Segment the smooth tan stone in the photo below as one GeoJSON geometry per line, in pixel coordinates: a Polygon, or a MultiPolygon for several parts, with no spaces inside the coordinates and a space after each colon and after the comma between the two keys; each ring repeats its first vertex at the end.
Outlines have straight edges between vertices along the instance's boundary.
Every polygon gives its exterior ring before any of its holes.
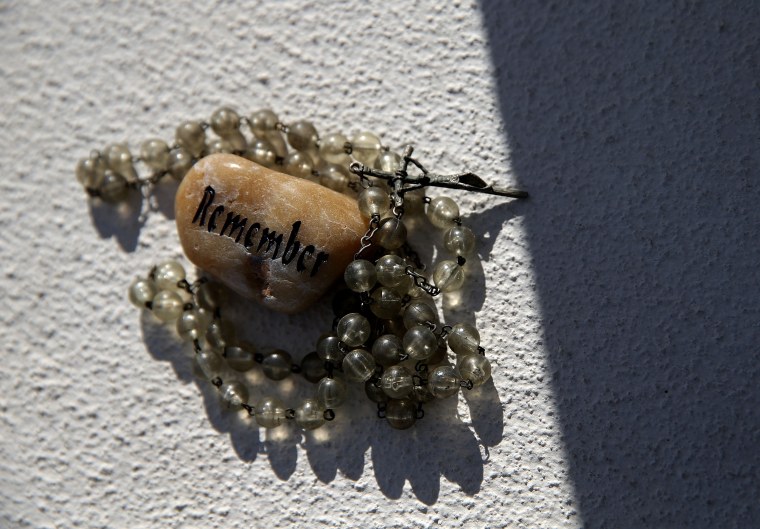
{"type": "Polygon", "coordinates": [[[346,266],[353,258],[367,229],[367,223],[360,213],[356,201],[349,197],[308,181],[268,169],[246,159],[228,154],[215,154],[204,158],[195,164],[182,181],[177,192],[175,209],[178,232],[185,253],[195,265],[211,274],[239,293],[277,311],[293,313],[304,309],[321,297],[344,272],[346,266]]]}

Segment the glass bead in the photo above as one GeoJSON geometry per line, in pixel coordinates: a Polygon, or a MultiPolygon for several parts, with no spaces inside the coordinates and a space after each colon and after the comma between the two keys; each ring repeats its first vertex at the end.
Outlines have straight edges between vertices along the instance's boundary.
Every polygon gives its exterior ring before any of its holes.
{"type": "Polygon", "coordinates": [[[129,288],[129,299],[132,304],[137,307],[143,309],[147,308],[146,303],[151,302],[155,296],[157,291],[155,284],[152,280],[148,279],[136,278],[129,288]]]}
{"type": "Polygon", "coordinates": [[[303,357],[300,365],[301,373],[309,382],[316,383],[327,374],[325,367],[325,363],[316,352],[312,352],[303,357]]]}
{"type": "Polygon", "coordinates": [[[227,343],[234,341],[235,337],[234,327],[226,320],[214,319],[208,326],[206,330],[205,337],[209,345],[215,349],[220,350],[224,349],[227,343]]]}
{"type": "Polygon", "coordinates": [[[447,343],[454,353],[458,355],[470,355],[479,353],[480,337],[479,332],[473,325],[466,323],[458,323],[452,327],[447,337],[447,343]]]}
{"type": "Polygon", "coordinates": [[[216,138],[209,141],[206,147],[206,154],[232,153],[232,149],[230,145],[224,140],[219,138],[216,138]]]}
{"type": "Polygon", "coordinates": [[[473,232],[469,228],[462,226],[454,226],[446,231],[444,235],[444,247],[450,252],[456,255],[465,257],[471,254],[475,246],[475,237],[473,232]]]}
{"type": "Polygon", "coordinates": [[[402,220],[395,217],[390,217],[382,220],[375,235],[377,243],[384,248],[391,250],[399,249],[407,241],[407,230],[402,220]]]}
{"type": "Polygon", "coordinates": [[[276,131],[279,120],[276,114],[271,109],[264,109],[252,113],[248,121],[251,132],[259,139],[268,139],[267,137],[271,132],[276,131]]]}
{"type": "Polygon", "coordinates": [[[228,107],[223,107],[216,110],[212,115],[209,123],[216,134],[223,138],[231,137],[235,132],[239,132],[240,118],[236,111],[228,107]]]}
{"type": "Polygon", "coordinates": [[[364,344],[368,339],[371,333],[371,326],[367,318],[358,313],[350,313],[340,319],[337,326],[337,335],[341,342],[350,347],[358,347],[364,344]]]}
{"type": "Polygon", "coordinates": [[[457,362],[457,368],[462,379],[471,381],[474,387],[482,385],[491,378],[491,366],[489,361],[484,355],[476,354],[460,356],[457,362]]]}
{"type": "Polygon", "coordinates": [[[382,285],[389,287],[396,287],[401,285],[407,278],[412,279],[406,273],[407,264],[404,259],[396,255],[390,254],[381,257],[377,262],[375,266],[377,275],[377,281],[382,285]]]}
{"type": "Polygon", "coordinates": [[[178,317],[176,325],[176,329],[179,336],[182,341],[189,342],[198,339],[200,335],[203,322],[202,316],[196,310],[186,310],[178,317]]]}
{"type": "Polygon", "coordinates": [[[154,272],[154,280],[158,289],[161,290],[175,290],[179,288],[178,283],[186,278],[184,267],[179,263],[175,261],[167,261],[158,265],[154,272]]]}
{"type": "Polygon", "coordinates": [[[270,143],[276,154],[277,158],[283,159],[287,156],[288,152],[287,145],[284,138],[282,134],[279,130],[274,130],[268,134],[264,139],[270,143]]]}
{"type": "Polygon", "coordinates": [[[464,283],[465,277],[463,268],[457,262],[449,260],[445,260],[440,262],[435,266],[432,277],[434,284],[443,292],[451,292],[461,289],[464,283]]]}
{"type": "Polygon", "coordinates": [[[184,303],[178,294],[173,290],[160,290],[152,300],[152,312],[159,320],[165,323],[177,320],[182,313],[184,303]]]}
{"type": "Polygon", "coordinates": [[[336,334],[326,334],[321,336],[317,343],[317,353],[322,360],[336,363],[341,362],[345,354],[342,350],[340,344],[340,340],[336,334]]]}
{"type": "Polygon", "coordinates": [[[425,210],[425,204],[424,200],[425,196],[423,190],[416,190],[404,194],[404,203],[403,205],[405,218],[415,218],[424,214],[425,210]]]}
{"type": "Polygon", "coordinates": [[[238,381],[231,381],[222,384],[218,389],[223,400],[231,406],[240,406],[248,401],[249,393],[247,387],[242,383],[238,381]]]}
{"type": "Polygon", "coordinates": [[[401,163],[402,161],[401,156],[394,152],[390,151],[386,151],[379,154],[375,162],[375,168],[385,172],[394,173],[401,167],[401,163]]]}
{"type": "Polygon", "coordinates": [[[224,356],[230,368],[236,371],[243,372],[251,370],[256,365],[255,356],[255,352],[253,348],[249,346],[245,347],[238,345],[234,346],[228,346],[224,347],[224,356]]]}
{"type": "Polygon", "coordinates": [[[459,391],[460,385],[460,380],[452,366],[438,366],[428,375],[428,390],[437,398],[445,398],[454,395],[459,391]]]}
{"type": "Polygon", "coordinates": [[[95,190],[101,187],[105,174],[105,165],[100,157],[95,157],[93,158],[86,158],[79,161],[77,165],[75,173],[78,181],[85,189],[95,190]]]}
{"type": "Polygon", "coordinates": [[[425,291],[416,286],[412,277],[405,274],[397,285],[390,287],[395,292],[403,298],[404,296],[408,295],[412,298],[417,298],[425,295],[425,291]]]}
{"type": "Polygon", "coordinates": [[[382,145],[378,137],[374,134],[370,132],[362,132],[354,137],[351,141],[351,156],[357,161],[369,167],[373,167],[376,160],[382,149],[382,145]]]}
{"type": "Polygon", "coordinates": [[[399,363],[404,352],[402,341],[398,336],[391,334],[385,334],[378,337],[374,342],[372,346],[372,354],[377,363],[385,367],[399,363]]]}
{"type": "Polygon", "coordinates": [[[279,399],[272,397],[265,397],[256,404],[254,417],[257,424],[265,428],[274,428],[280,426],[286,419],[286,411],[284,406],[279,399]]]}
{"type": "MultiPolygon", "coordinates": [[[[224,137],[224,141],[229,147],[230,151],[236,153],[240,154],[245,153],[248,148],[247,140],[243,134],[238,130],[236,130],[224,137]]],[[[274,150],[273,146],[272,148],[273,152],[274,150]]]]}
{"type": "Polygon", "coordinates": [[[420,403],[426,403],[435,400],[435,397],[430,391],[427,384],[423,385],[418,385],[414,386],[410,394],[410,398],[414,401],[420,403]]]}
{"type": "Polygon", "coordinates": [[[213,311],[219,308],[225,297],[225,292],[223,288],[219,283],[207,281],[198,286],[195,292],[195,299],[198,305],[206,310],[213,311]]]}
{"type": "Polygon", "coordinates": [[[291,374],[292,362],[291,355],[285,351],[277,349],[273,351],[265,356],[262,362],[262,370],[267,377],[273,380],[282,380],[291,374]]]}
{"type": "Polygon", "coordinates": [[[277,156],[274,148],[269,141],[257,139],[252,144],[246,154],[247,158],[256,163],[265,167],[271,168],[276,165],[277,156]]]}
{"type": "Polygon", "coordinates": [[[162,172],[167,170],[169,165],[169,147],[167,143],[159,139],[151,139],[142,143],[140,150],[140,156],[142,160],[147,166],[156,171],[162,172]]]}
{"type": "Polygon", "coordinates": [[[371,379],[366,381],[365,386],[365,393],[370,400],[375,403],[383,403],[387,402],[389,398],[383,390],[379,385],[379,381],[371,379]]]}
{"type": "Polygon", "coordinates": [[[298,426],[305,430],[313,430],[322,426],[325,422],[323,406],[315,399],[305,399],[295,411],[295,421],[298,426]]]}
{"type": "Polygon", "coordinates": [[[342,362],[343,372],[347,379],[358,382],[364,382],[370,378],[374,373],[376,366],[375,360],[369,352],[363,349],[355,349],[346,354],[342,362]]]}
{"type": "Polygon", "coordinates": [[[184,148],[176,148],[171,150],[169,154],[168,171],[172,178],[177,181],[181,181],[194,164],[194,160],[191,154],[184,148]]]}
{"type": "Polygon", "coordinates": [[[283,164],[284,166],[284,171],[288,174],[299,178],[312,179],[314,167],[311,157],[304,153],[299,151],[293,151],[285,157],[283,164]]]}
{"type": "Polygon", "coordinates": [[[444,196],[432,198],[427,207],[427,215],[432,224],[439,228],[448,228],[457,225],[454,221],[460,217],[459,207],[455,201],[448,197],[444,196]]]}
{"type": "Polygon", "coordinates": [[[338,133],[332,133],[321,139],[320,144],[319,153],[322,158],[328,162],[341,165],[347,165],[350,163],[350,159],[346,151],[346,146],[348,139],[345,135],[338,133]]]}
{"type": "Polygon", "coordinates": [[[403,319],[405,327],[409,329],[417,325],[422,325],[429,322],[437,325],[439,321],[437,313],[435,309],[426,303],[421,301],[413,301],[405,308],[403,319]]]}
{"type": "Polygon", "coordinates": [[[430,357],[435,353],[438,347],[438,340],[434,333],[426,326],[422,325],[417,325],[408,330],[404,335],[402,342],[404,352],[408,355],[410,359],[417,360],[422,360],[430,357]]]}
{"type": "Polygon", "coordinates": [[[406,367],[400,366],[391,366],[382,375],[380,383],[382,389],[390,398],[398,399],[407,397],[412,391],[414,385],[413,382],[412,374],[406,367]]]}
{"type": "Polygon", "coordinates": [[[101,199],[110,203],[116,203],[122,201],[127,198],[129,189],[127,181],[123,175],[111,172],[110,172],[105,175],[99,191],[101,199]]]}
{"type": "Polygon", "coordinates": [[[343,404],[346,398],[347,391],[347,387],[345,383],[342,379],[336,377],[332,378],[325,377],[319,381],[316,392],[318,400],[326,409],[334,409],[343,404]]]}
{"type": "Polygon", "coordinates": [[[344,280],[348,288],[355,292],[369,292],[375,286],[377,279],[375,265],[369,261],[362,259],[357,259],[348,264],[344,273],[344,280]]]}
{"type": "Polygon", "coordinates": [[[206,134],[204,129],[200,122],[196,121],[185,121],[178,126],[175,132],[175,138],[176,144],[192,157],[197,158],[201,157],[206,147],[206,134]]]}
{"type": "Polygon", "coordinates": [[[387,287],[379,287],[372,292],[371,296],[372,302],[370,305],[371,312],[379,318],[384,319],[390,319],[398,315],[403,307],[402,298],[398,293],[387,287]]]}
{"type": "Polygon", "coordinates": [[[120,144],[114,144],[107,146],[104,152],[104,156],[108,167],[111,171],[127,179],[136,179],[136,173],[133,164],[132,156],[126,145],[120,144]]]}
{"type": "Polygon", "coordinates": [[[307,151],[316,150],[319,138],[316,129],[312,123],[308,121],[302,120],[294,123],[288,126],[287,135],[288,143],[295,149],[301,151],[307,151]]]}
{"type": "Polygon", "coordinates": [[[379,215],[381,218],[390,208],[390,198],[389,194],[378,186],[373,186],[362,190],[358,196],[358,202],[359,210],[365,218],[370,218],[374,215],[379,215]]]}
{"type": "Polygon", "coordinates": [[[335,164],[328,164],[319,170],[319,183],[323,186],[342,193],[347,189],[351,174],[347,168],[343,166],[335,164]]]}
{"type": "Polygon", "coordinates": [[[407,429],[415,424],[417,417],[417,404],[410,399],[401,399],[397,400],[393,399],[388,401],[386,408],[386,418],[391,427],[402,430],[407,429]]]}
{"type": "Polygon", "coordinates": [[[213,351],[205,350],[201,350],[195,354],[195,360],[200,370],[208,380],[212,380],[220,375],[223,365],[223,361],[220,355],[213,351]]]}

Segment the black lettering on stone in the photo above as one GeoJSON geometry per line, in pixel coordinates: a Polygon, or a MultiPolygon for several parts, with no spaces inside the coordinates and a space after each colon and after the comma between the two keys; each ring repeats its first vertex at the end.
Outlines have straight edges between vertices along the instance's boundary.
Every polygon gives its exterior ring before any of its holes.
{"type": "Polygon", "coordinates": [[[194,223],[200,219],[199,226],[204,226],[205,222],[206,213],[208,208],[214,200],[215,190],[211,186],[207,186],[204,191],[204,194],[202,198],[198,208],[193,218],[192,223],[194,223]]]}
{"type": "Polygon", "coordinates": [[[247,218],[240,219],[240,215],[230,211],[227,215],[226,220],[220,232],[220,235],[225,235],[225,231],[229,228],[228,237],[233,238],[234,231],[238,230],[237,236],[234,238],[236,242],[239,242],[247,223],[247,218]]]}
{"type": "Polygon", "coordinates": [[[257,248],[257,251],[260,251],[264,244],[267,244],[267,249],[263,252],[265,253],[269,252],[273,245],[276,245],[275,249],[271,257],[272,259],[276,259],[281,245],[283,240],[283,235],[279,234],[275,231],[271,231],[267,228],[263,228],[262,236],[257,248]]]}
{"type": "Polygon", "coordinates": [[[329,254],[322,252],[318,254],[310,275],[312,278],[317,273],[320,267],[324,263],[328,261],[329,254]]]}
{"type": "Polygon", "coordinates": [[[297,221],[293,223],[282,259],[283,264],[287,265],[295,259],[300,249],[300,242],[296,238],[301,225],[301,221],[297,221]],[[290,256],[288,255],[290,251],[290,256]]]}
{"type": "Polygon", "coordinates": [[[306,266],[304,262],[305,257],[307,256],[312,257],[316,249],[313,245],[307,245],[304,249],[299,258],[297,262],[297,271],[302,272],[306,270],[306,266]]]}
{"type": "Polygon", "coordinates": [[[217,226],[216,222],[219,215],[224,212],[224,206],[220,205],[214,209],[209,219],[208,226],[208,232],[214,232],[217,226]]]}
{"type": "Polygon", "coordinates": [[[252,237],[257,234],[260,229],[260,225],[257,221],[257,223],[252,223],[248,230],[247,229],[246,235],[244,239],[244,245],[246,249],[248,249],[255,244],[252,237]]]}

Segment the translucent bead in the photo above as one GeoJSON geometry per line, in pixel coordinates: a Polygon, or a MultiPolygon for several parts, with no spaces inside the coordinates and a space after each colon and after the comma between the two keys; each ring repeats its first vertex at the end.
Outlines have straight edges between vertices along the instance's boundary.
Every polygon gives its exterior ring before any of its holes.
{"type": "Polygon", "coordinates": [[[381,387],[379,385],[379,381],[370,379],[366,381],[365,386],[365,393],[370,400],[375,403],[384,403],[388,401],[388,397],[381,387]]]}
{"type": "Polygon", "coordinates": [[[466,323],[458,323],[452,327],[447,337],[447,343],[454,353],[458,355],[472,355],[479,353],[480,337],[478,330],[473,325],[466,323]]]}
{"type": "Polygon", "coordinates": [[[379,318],[384,319],[389,319],[393,318],[399,314],[402,308],[402,297],[395,291],[387,287],[381,287],[374,290],[371,295],[372,302],[370,305],[371,312],[379,318]]]}
{"type": "Polygon", "coordinates": [[[367,341],[371,333],[371,327],[369,322],[363,315],[356,313],[350,313],[340,319],[337,326],[337,335],[341,342],[350,347],[359,347],[367,341]]]}
{"type": "Polygon", "coordinates": [[[319,138],[316,129],[312,123],[308,121],[302,120],[294,123],[288,126],[287,135],[288,143],[295,149],[301,151],[307,151],[316,150],[319,138]]]}
{"type": "Polygon", "coordinates": [[[389,397],[398,399],[407,397],[412,391],[414,385],[413,382],[412,374],[406,367],[400,366],[390,366],[383,374],[381,378],[380,384],[383,390],[389,397]]]}
{"type": "Polygon", "coordinates": [[[275,166],[277,157],[275,150],[269,141],[265,140],[255,140],[252,144],[246,154],[246,157],[252,161],[266,167],[271,168],[275,166]]]}
{"type": "Polygon", "coordinates": [[[465,257],[472,253],[475,246],[475,237],[473,232],[469,228],[462,226],[454,226],[446,231],[444,235],[444,247],[450,252],[458,256],[463,256],[465,257]]]}
{"type": "Polygon", "coordinates": [[[427,384],[421,385],[414,386],[410,394],[410,398],[414,401],[420,403],[426,403],[435,400],[435,397],[430,391],[427,384]]]}
{"type": "Polygon", "coordinates": [[[230,153],[233,151],[230,145],[222,139],[216,138],[209,141],[205,149],[207,154],[230,153]]]}
{"type": "Polygon", "coordinates": [[[239,130],[236,130],[224,137],[224,141],[229,145],[229,149],[233,152],[238,153],[245,153],[248,147],[247,141],[245,137],[239,130]]]}
{"type": "Polygon", "coordinates": [[[375,215],[383,216],[390,208],[390,198],[388,192],[377,186],[372,186],[361,191],[358,196],[358,203],[359,209],[363,216],[369,218],[375,215]]]}
{"type": "Polygon", "coordinates": [[[275,350],[265,356],[262,362],[262,370],[267,377],[273,380],[282,380],[291,374],[292,362],[291,355],[285,351],[281,350],[275,350]]]}
{"type": "Polygon", "coordinates": [[[287,145],[284,138],[282,134],[279,130],[274,130],[267,135],[265,139],[271,144],[278,158],[284,159],[288,155],[288,150],[287,145]]]}
{"type": "Polygon", "coordinates": [[[326,334],[321,336],[317,343],[317,353],[321,359],[335,363],[341,362],[345,354],[341,349],[340,344],[340,340],[336,334],[326,334]]]}
{"type": "Polygon", "coordinates": [[[345,135],[338,133],[332,133],[321,139],[320,144],[319,153],[322,158],[328,162],[341,165],[348,165],[350,159],[346,151],[346,144],[348,143],[348,139],[345,135]]]}
{"type": "Polygon", "coordinates": [[[132,156],[126,145],[120,144],[112,144],[105,148],[104,154],[107,166],[113,172],[129,180],[136,178],[136,173],[133,164],[132,156]]]}
{"type": "Polygon", "coordinates": [[[318,400],[326,409],[335,409],[344,403],[347,392],[347,387],[344,381],[338,378],[328,378],[326,377],[319,381],[316,392],[318,400]]]}
{"type": "Polygon", "coordinates": [[[100,157],[92,157],[90,158],[83,159],[78,162],[75,173],[78,181],[85,189],[95,190],[101,187],[105,174],[105,165],[100,157]]]}
{"type": "Polygon", "coordinates": [[[286,411],[284,406],[279,399],[271,397],[265,397],[256,404],[255,409],[255,420],[257,424],[265,428],[274,428],[279,426],[286,420],[286,411]]]}
{"type": "Polygon", "coordinates": [[[414,218],[423,215],[425,211],[425,205],[424,200],[425,196],[423,190],[418,190],[410,192],[404,194],[404,216],[407,218],[414,218]]]}
{"type": "Polygon", "coordinates": [[[195,360],[200,370],[208,380],[212,380],[220,375],[223,365],[223,360],[218,354],[213,351],[205,350],[201,350],[195,354],[195,360]]]}
{"type": "Polygon", "coordinates": [[[185,148],[177,148],[171,150],[169,154],[168,170],[173,179],[177,181],[181,181],[193,165],[194,161],[193,157],[185,148]]]}
{"type": "Polygon", "coordinates": [[[483,384],[491,378],[491,366],[489,361],[485,356],[478,354],[472,354],[459,357],[457,364],[457,368],[462,379],[471,381],[474,386],[479,386],[483,384]]]}
{"type": "Polygon", "coordinates": [[[380,140],[377,136],[370,132],[362,132],[354,137],[351,141],[351,154],[355,160],[369,167],[373,167],[376,160],[381,151],[382,147],[380,140]]]}
{"type": "Polygon", "coordinates": [[[260,139],[267,139],[267,136],[272,132],[277,130],[277,124],[280,122],[277,116],[270,108],[253,112],[249,118],[249,126],[253,134],[260,139]]]}
{"type": "Polygon", "coordinates": [[[304,153],[299,151],[293,151],[285,157],[283,164],[286,173],[299,178],[312,179],[314,167],[311,157],[304,153]]]}
{"type": "Polygon", "coordinates": [[[404,351],[401,339],[397,336],[392,334],[385,334],[378,337],[374,342],[372,346],[372,353],[377,363],[385,367],[396,364],[400,362],[404,351]]]}
{"type": "Polygon", "coordinates": [[[350,173],[346,167],[335,164],[328,164],[319,170],[319,183],[323,186],[338,192],[344,192],[347,188],[350,178],[350,173]]]}
{"type": "Polygon", "coordinates": [[[309,382],[316,383],[326,375],[325,363],[316,352],[311,352],[303,358],[300,365],[301,373],[309,382]]]}
{"type": "Polygon", "coordinates": [[[437,398],[445,398],[454,395],[459,391],[460,385],[460,380],[454,368],[450,366],[439,366],[432,370],[428,377],[428,388],[433,395],[437,398]]]}
{"type": "Polygon", "coordinates": [[[440,196],[432,199],[427,208],[427,215],[432,224],[439,228],[448,228],[457,225],[454,221],[460,217],[459,208],[455,201],[448,197],[440,196]]]}
{"type": "Polygon", "coordinates": [[[402,343],[405,352],[412,360],[422,360],[430,357],[435,353],[438,347],[438,340],[434,333],[426,326],[421,325],[417,325],[408,330],[404,335],[402,343]]]}
{"type": "Polygon", "coordinates": [[[212,312],[220,307],[225,295],[225,292],[223,288],[219,283],[211,282],[205,282],[199,286],[195,292],[195,298],[199,306],[212,312]]]}
{"type": "Polygon", "coordinates": [[[234,341],[235,336],[234,329],[230,323],[226,320],[220,320],[216,319],[209,324],[206,331],[205,338],[209,345],[215,349],[220,350],[224,349],[227,343],[234,341]]]}
{"type": "Polygon", "coordinates": [[[438,262],[434,269],[432,278],[435,285],[443,292],[451,292],[461,289],[464,283],[465,275],[462,267],[457,262],[449,260],[438,262]]]}
{"type": "Polygon", "coordinates": [[[376,283],[377,277],[374,263],[362,259],[358,259],[351,262],[346,268],[344,274],[344,280],[348,288],[355,292],[367,292],[371,290],[376,283]]]}
{"type": "Polygon", "coordinates": [[[240,406],[248,401],[249,393],[247,387],[242,383],[238,381],[231,381],[222,384],[219,389],[222,399],[231,406],[240,406]]]}
{"type": "Polygon", "coordinates": [[[236,132],[239,132],[240,118],[236,111],[228,107],[223,107],[216,110],[212,115],[210,119],[210,124],[215,133],[221,137],[224,138],[231,136],[236,132]]]}
{"type": "Polygon", "coordinates": [[[179,288],[178,283],[186,278],[185,271],[182,265],[175,261],[166,261],[157,266],[154,273],[154,280],[158,289],[161,290],[175,290],[179,288]]]}
{"type": "Polygon", "coordinates": [[[377,275],[377,281],[382,285],[389,287],[396,287],[402,284],[406,278],[412,279],[406,273],[407,263],[399,256],[391,254],[380,257],[375,266],[377,275]]]}
{"type": "Polygon", "coordinates": [[[401,167],[401,156],[394,152],[390,151],[386,151],[379,154],[375,162],[375,168],[385,172],[394,173],[401,167]]]}
{"type": "Polygon", "coordinates": [[[169,147],[167,143],[159,139],[151,139],[142,143],[140,150],[140,156],[143,162],[155,171],[163,171],[167,170],[169,163],[169,147]]]}
{"type": "Polygon", "coordinates": [[[298,426],[305,430],[313,430],[322,426],[325,422],[323,406],[316,399],[305,399],[295,411],[295,421],[298,426]]]}
{"type": "Polygon", "coordinates": [[[188,153],[191,157],[200,158],[205,150],[206,144],[206,134],[204,129],[200,122],[196,121],[185,121],[178,126],[175,132],[175,140],[177,145],[188,153]]]}
{"type": "Polygon", "coordinates": [[[439,322],[437,313],[435,309],[426,303],[421,301],[412,301],[406,308],[404,312],[403,321],[406,328],[409,329],[417,325],[422,325],[428,322],[437,324],[439,322]]]}
{"type": "Polygon", "coordinates": [[[176,329],[181,340],[187,342],[195,340],[199,338],[204,321],[202,317],[196,310],[186,310],[181,314],[177,320],[176,329]]]}
{"type": "Polygon", "coordinates": [[[152,312],[159,320],[166,323],[177,320],[182,313],[184,303],[178,294],[173,290],[160,290],[152,300],[152,312]]]}
{"type": "Polygon", "coordinates": [[[105,176],[101,185],[99,192],[101,199],[110,203],[116,203],[122,201],[127,198],[129,189],[127,181],[124,176],[109,171],[105,176]]]}
{"type": "Polygon", "coordinates": [[[129,288],[129,299],[132,304],[138,308],[145,309],[147,303],[152,301],[156,294],[157,290],[154,282],[148,279],[136,278],[129,288]]]}
{"type": "Polygon", "coordinates": [[[386,418],[391,427],[402,430],[407,429],[415,424],[417,417],[417,404],[409,399],[400,399],[398,400],[389,400],[386,406],[386,418]]]}
{"type": "Polygon", "coordinates": [[[226,346],[224,349],[224,356],[230,368],[236,371],[243,372],[249,371],[251,369],[255,366],[255,352],[252,347],[230,346],[226,346]]]}
{"type": "Polygon", "coordinates": [[[407,230],[402,220],[395,217],[390,217],[382,220],[375,235],[377,243],[384,248],[391,250],[399,249],[407,241],[407,230]]]}
{"type": "Polygon", "coordinates": [[[376,366],[375,360],[369,352],[363,349],[355,349],[346,354],[342,362],[343,372],[347,379],[358,382],[363,382],[369,379],[374,373],[376,366]]]}

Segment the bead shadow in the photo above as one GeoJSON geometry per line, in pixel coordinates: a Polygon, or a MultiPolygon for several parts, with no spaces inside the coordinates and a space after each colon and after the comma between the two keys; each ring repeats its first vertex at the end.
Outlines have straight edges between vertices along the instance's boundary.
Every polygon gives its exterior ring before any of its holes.
{"type": "Polygon", "coordinates": [[[481,0],[482,16],[488,35],[499,101],[516,179],[533,195],[524,217],[540,306],[544,343],[568,468],[583,528],[689,527],[760,527],[760,405],[757,324],[760,317],[758,282],[760,203],[758,135],[760,130],[757,4],[753,2],[527,2],[481,0]]]}
{"type": "Polygon", "coordinates": [[[114,237],[124,251],[133,252],[136,248],[140,231],[144,223],[141,213],[143,198],[139,192],[131,191],[125,201],[119,204],[106,203],[96,198],[88,200],[90,215],[100,237],[104,239],[114,237]]]}

